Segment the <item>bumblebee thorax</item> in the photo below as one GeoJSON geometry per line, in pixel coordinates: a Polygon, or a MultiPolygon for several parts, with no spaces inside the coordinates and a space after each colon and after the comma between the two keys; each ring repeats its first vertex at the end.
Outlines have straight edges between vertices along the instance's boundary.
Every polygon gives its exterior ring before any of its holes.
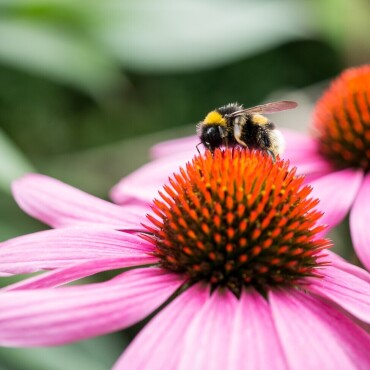
{"type": "Polygon", "coordinates": [[[238,104],[239,103],[232,103],[225,105],[216,109],[215,111],[222,115],[224,117],[231,114],[241,110],[243,109],[243,106],[238,104]]]}
{"type": "Polygon", "coordinates": [[[216,125],[227,126],[227,115],[243,109],[243,106],[238,104],[239,103],[231,103],[224,106],[218,108],[208,113],[204,120],[203,119],[203,124],[208,125],[216,125]]]}

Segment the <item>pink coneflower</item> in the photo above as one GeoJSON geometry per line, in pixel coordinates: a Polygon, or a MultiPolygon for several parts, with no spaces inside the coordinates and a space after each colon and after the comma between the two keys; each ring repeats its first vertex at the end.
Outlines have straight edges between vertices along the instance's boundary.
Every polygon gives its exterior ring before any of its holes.
{"type": "MultiPolygon", "coordinates": [[[[341,222],[350,211],[350,225],[352,240],[357,254],[363,264],[370,269],[370,164],[370,65],[347,69],[335,80],[317,103],[312,128],[312,137],[296,132],[284,130],[286,145],[284,156],[292,165],[297,166],[297,173],[306,175],[306,180],[313,186],[313,196],[320,199],[319,209],[325,214],[320,221],[332,228],[341,222]]],[[[161,182],[167,179],[161,175],[165,172],[153,173],[153,181],[145,183],[145,174],[155,172],[156,166],[161,165],[169,174],[179,160],[183,160],[195,151],[195,145],[200,141],[196,136],[160,144],[153,151],[156,161],[129,177],[124,179],[113,189],[112,196],[118,204],[128,204],[133,201],[149,202],[161,182]],[[136,187],[143,184],[143,190],[140,195],[135,191],[136,187]]]]}
{"type": "Polygon", "coordinates": [[[57,228],[13,239],[0,244],[0,271],[3,275],[46,270],[51,271],[7,287],[0,293],[0,344],[7,346],[43,346],[67,343],[125,328],[143,319],[160,306],[166,304],[137,336],[115,365],[115,369],[326,369],[336,368],[357,369],[370,367],[370,338],[365,325],[370,322],[370,274],[343,261],[326,250],[330,242],[316,236],[323,228],[317,224],[320,214],[314,208],[318,201],[308,197],[310,190],[284,160],[273,163],[270,157],[258,152],[243,150],[227,150],[196,157],[173,176],[153,204],[145,227],[140,226],[138,214],[149,211],[144,205],[120,207],[98,199],[53,179],[39,175],[29,175],[15,183],[13,191],[19,204],[27,213],[57,228]],[[84,285],[60,286],[100,271],[134,267],[105,282],[84,285]]]}

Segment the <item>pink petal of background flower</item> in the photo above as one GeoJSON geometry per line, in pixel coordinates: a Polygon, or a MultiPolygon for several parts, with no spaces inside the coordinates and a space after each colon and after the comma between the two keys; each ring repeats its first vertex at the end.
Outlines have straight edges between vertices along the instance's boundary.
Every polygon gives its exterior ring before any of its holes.
{"type": "Polygon", "coordinates": [[[180,152],[180,154],[165,158],[161,158],[153,161],[145,165],[124,178],[116,185],[112,188],[110,195],[111,199],[116,203],[124,206],[138,203],[148,207],[154,198],[158,197],[158,190],[162,189],[164,184],[168,183],[168,178],[173,175],[174,172],[177,172],[180,166],[184,166],[193,157],[189,157],[180,152]]]}
{"type": "Polygon", "coordinates": [[[12,188],[14,197],[21,208],[31,216],[52,227],[60,227],[80,225],[86,224],[105,225],[111,228],[122,229],[135,229],[141,222],[145,220],[145,214],[142,208],[138,209],[138,205],[123,208],[116,205],[93,196],[57,180],[44,175],[34,174],[29,174],[14,182],[12,188]]]}
{"type": "Polygon", "coordinates": [[[365,177],[353,206],[350,216],[350,226],[354,247],[358,256],[363,264],[370,270],[370,174],[368,173],[365,177]]]}
{"type": "Polygon", "coordinates": [[[326,224],[331,228],[341,222],[349,211],[359,189],[363,178],[363,172],[359,170],[347,169],[331,173],[316,180],[311,182],[313,189],[311,195],[314,198],[318,198],[320,202],[317,208],[323,212],[323,216],[320,220],[320,223],[326,224]]]}

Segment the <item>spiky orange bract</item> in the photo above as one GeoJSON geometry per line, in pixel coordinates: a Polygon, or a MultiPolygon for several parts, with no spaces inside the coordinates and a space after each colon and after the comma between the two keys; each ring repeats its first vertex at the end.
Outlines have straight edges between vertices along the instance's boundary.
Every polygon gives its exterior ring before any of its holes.
{"type": "Polygon", "coordinates": [[[251,151],[243,149],[228,149],[197,156],[169,180],[172,186],[165,186],[160,200],[154,200],[153,210],[156,216],[147,215],[153,226],[146,226],[151,235],[143,236],[155,244],[155,254],[159,257],[162,267],[172,271],[186,273],[191,281],[207,281],[213,286],[226,286],[238,295],[243,286],[253,285],[261,291],[272,285],[293,284],[304,276],[319,276],[316,268],[322,264],[317,258],[318,252],[329,245],[326,239],[315,239],[316,234],[323,230],[323,226],[316,226],[316,221],[322,214],[312,209],[319,201],[307,198],[311,190],[309,186],[302,186],[303,178],[295,176],[295,170],[289,170],[288,163],[280,160],[274,163],[270,157],[260,151],[251,151]]]}
{"type": "Polygon", "coordinates": [[[320,151],[339,168],[350,167],[357,167],[362,168],[367,171],[370,169],[370,65],[366,65],[360,67],[348,69],[341,74],[332,84],[317,103],[314,115],[313,129],[319,140],[320,151]]]}

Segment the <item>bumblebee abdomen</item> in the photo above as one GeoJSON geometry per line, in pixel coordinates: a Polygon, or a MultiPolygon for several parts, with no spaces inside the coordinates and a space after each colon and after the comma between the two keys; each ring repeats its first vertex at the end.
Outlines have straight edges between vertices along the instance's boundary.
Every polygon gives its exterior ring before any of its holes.
{"type": "Polygon", "coordinates": [[[251,123],[262,127],[266,129],[270,129],[271,130],[275,128],[275,127],[274,123],[264,116],[259,114],[254,114],[248,116],[251,123]]]}
{"type": "Polygon", "coordinates": [[[272,145],[272,133],[275,127],[273,123],[265,117],[261,115],[247,115],[245,125],[243,126],[241,136],[241,140],[245,142],[248,147],[255,149],[269,149],[272,145]]]}

